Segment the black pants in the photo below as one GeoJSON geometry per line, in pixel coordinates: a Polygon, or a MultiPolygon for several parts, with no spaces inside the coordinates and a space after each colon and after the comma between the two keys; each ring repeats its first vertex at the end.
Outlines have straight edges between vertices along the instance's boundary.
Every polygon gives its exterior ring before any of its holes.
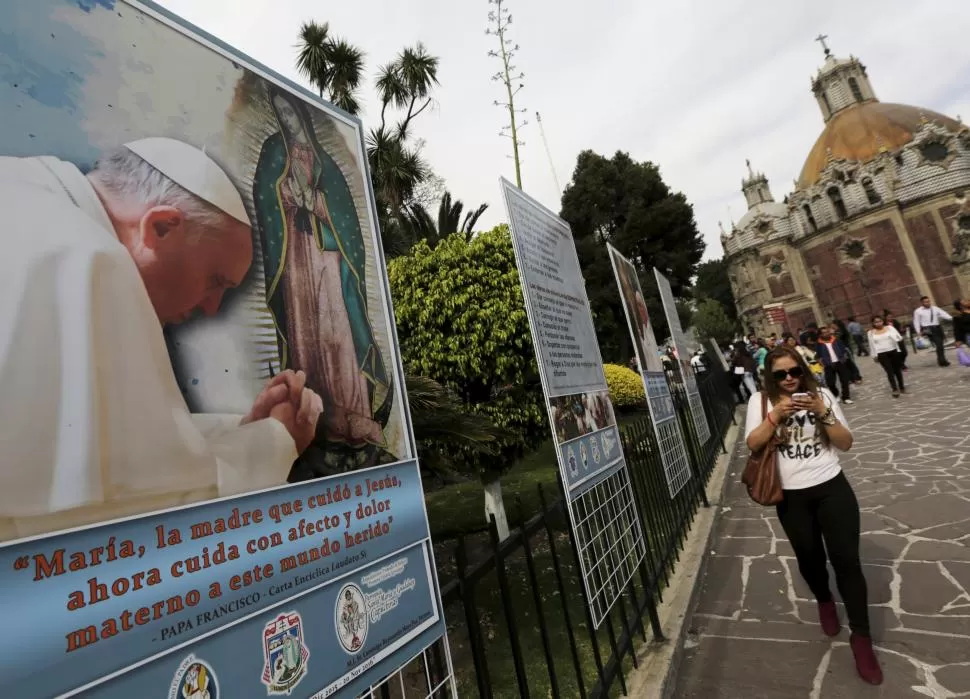
{"type": "Polygon", "coordinates": [[[878,361],[886,373],[891,387],[894,391],[905,389],[902,370],[903,364],[903,360],[900,352],[896,350],[886,352],[882,352],[877,355],[878,361]]]}
{"type": "Polygon", "coordinates": [[[844,400],[850,399],[850,394],[851,378],[850,369],[845,362],[836,362],[826,365],[824,369],[826,385],[836,397],[840,397],[844,400]],[[837,376],[841,384],[841,397],[839,388],[836,384],[836,378],[837,376]]]}
{"type": "Polygon", "coordinates": [[[936,351],[938,364],[945,367],[949,363],[945,357],[944,348],[944,343],[945,339],[943,330],[941,326],[937,325],[933,326],[929,326],[926,331],[930,340],[935,347],[936,351]]]}
{"type": "Polygon", "coordinates": [[[862,635],[869,636],[869,622],[867,604],[867,586],[860,560],[860,511],[856,497],[844,474],[840,474],[829,481],[806,489],[784,491],[784,500],[776,506],[779,519],[796,555],[800,573],[819,602],[832,601],[826,565],[826,554],[835,572],[837,587],[845,605],[851,632],[862,635]]]}
{"type": "Polygon", "coordinates": [[[855,341],[858,356],[869,356],[869,351],[867,347],[866,339],[864,335],[854,335],[853,337],[855,341]]]}

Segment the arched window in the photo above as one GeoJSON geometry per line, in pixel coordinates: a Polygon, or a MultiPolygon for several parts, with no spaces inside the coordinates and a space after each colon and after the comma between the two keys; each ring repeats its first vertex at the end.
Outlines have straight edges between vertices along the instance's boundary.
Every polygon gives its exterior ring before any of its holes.
{"type": "Polygon", "coordinates": [[[869,203],[874,205],[881,203],[881,197],[875,189],[871,178],[866,177],[862,180],[862,184],[869,203]]]}
{"type": "Polygon", "coordinates": [[[838,187],[833,186],[827,190],[827,194],[836,212],[837,218],[842,219],[847,217],[847,210],[838,187]]]}
{"type": "Polygon", "coordinates": [[[861,92],[858,82],[855,77],[849,77],[848,81],[851,92],[856,101],[861,102],[865,100],[861,92]]]}
{"type": "Polygon", "coordinates": [[[809,227],[812,232],[816,232],[818,230],[817,225],[812,213],[810,206],[806,204],[803,207],[803,211],[807,220],[809,227]]]}

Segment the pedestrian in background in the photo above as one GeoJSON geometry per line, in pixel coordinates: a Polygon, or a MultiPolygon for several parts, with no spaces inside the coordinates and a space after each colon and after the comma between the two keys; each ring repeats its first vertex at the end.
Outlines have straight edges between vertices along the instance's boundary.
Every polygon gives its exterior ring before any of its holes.
{"type": "Polygon", "coordinates": [[[894,327],[903,339],[899,343],[899,349],[901,357],[902,368],[903,372],[908,371],[907,363],[908,351],[905,340],[906,333],[903,326],[888,309],[884,309],[883,313],[884,323],[888,326],[894,327]]]}
{"type": "Polygon", "coordinates": [[[850,387],[852,382],[851,371],[849,365],[850,356],[849,351],[842,341],[838,339],[830,326],[821,327],[816,352],[824,368],[826,384],[835,396],[840,398],[844,404],[853,404],[850,387]],[[837,379],[841,386],[841,393],[837,384],[837,379]]]}
{"type": "Polygon", "coordinates": [[[945,335],[941,324],[941,320],[952,320],[952,316],[933,304],[928,296],[922,296],[921,301],[921,306],[916,309],[913,314],[913,327],[917,335],[925,335],[935,347],[939,366],[946,367],[951,365],[946,358],[944,349],[945,335]]]}
{"type": "Polygon", "coordinates": [[[853,317],[848,318],[847,328],[856,346],[856,351],[859,356],[869,356],[869,351],[866,344],[865,332],[861,324],[853,317]]]}
{"type": "MultiPolygon", "coordinates": [[[[776,455],[778,472],[784,497],[776,507],[776,513],[795,554],[800,573],[816,598],[820,624],[824,633],[833,638],[841,629],[837,608],[830,588],[827,558],[835,572],[837,586],[845,606],[851,632],[850,643],[858,674],[867,682],[876,685],[883,681],[883,675],[874,651],[870,634],[867,587],[860,559],[861,516],[858,501],[841,467],[839,452],[851,450],[853,438],[844,415],[831,392],[818,386],[798,353],[787,346],[771,351],[766,361],[765,410],[760,394],[753,396],[748,403],[745,434],[747,447],[754,453],[766,447],[773,438],[780,440],[776,455]]],[[[832,342],[842,345],[840,340],[832,336],[832,342]]]]}
{"type": "Polygon", "coordinates": [[[904,339],[894,327],[887,325],[881,316],[873,316],[872,321],[872,328],[868,334],[868,341],[876,362],[880,364],[886,373],[894,397],[898,398],[905,390],[902,368],[902,361],[898,346],[904,339]]]}
{"type": "Polygon", "coordinates": [[[967,344],[970,340],[970,311],[962,300],[958,299],[954,301],[955,312],[953,316],[953,325],[954,339],[957,347],[967,344]]]}

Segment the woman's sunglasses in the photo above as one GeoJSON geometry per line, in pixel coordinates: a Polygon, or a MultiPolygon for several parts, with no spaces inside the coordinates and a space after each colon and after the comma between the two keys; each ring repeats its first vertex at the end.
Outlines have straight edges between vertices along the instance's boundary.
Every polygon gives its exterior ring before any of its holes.
{"type": "Polygon", "coordinates": [[[795,366],[788,370],[776,370],[772,372],[773,378],[777,381],[782,381],[789,377],[796,379],[802,378],[804,376],[804,372],[801,367],[795,366]]]}

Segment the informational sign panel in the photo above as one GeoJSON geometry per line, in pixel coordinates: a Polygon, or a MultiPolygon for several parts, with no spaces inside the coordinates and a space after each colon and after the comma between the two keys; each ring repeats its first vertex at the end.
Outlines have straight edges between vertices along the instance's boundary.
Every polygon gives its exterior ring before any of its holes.
{"type": "Polygon", "coordinates": [[[357,696],[413,660],[421,667],[420,697],[454,688],[422,489],[360,122],[152,4],[125,0],[32,0],[5,14],[0,47],[0,194],[6,217],[0,236],[0,333],[6,348],[0,355],[0,567],[3,583],[0,616],[12,630],[1,639],[0,695],[24,697],[80,696],[107,699],[153,696],[188,699],[357,696]]]}
{"type": "Polygon", "coordinates": [[[691,478],[691,470],[683,436],[675,410],[642,290],[637,270],[632,263],[608,243],[608,248],[645,389],[650,413],[659,446],[670,497],[674,497],[691,478]]]}
{"type": "Polygon", "coordinates": [[[568,224],[506,180],[501,180],[521,281],[563,482],[568,495],[571,521],[579,548],[584,582],[594,623],[597,627],[618,598],[646,552],[598,344],[573,238],[568,224]]]}
{"type": "Polygon", "coordinates": [[[690,355],[687,349],[686,341],[677,311],[674,296],[668,279],[658,270],[654,268],[660,294],[672,339],[677,353],[677,365],[686,392],[698,443],[703,445],[707,442],[711,435],[703,405],[698,389],[694,372],[690,362],[690,355]]]}

